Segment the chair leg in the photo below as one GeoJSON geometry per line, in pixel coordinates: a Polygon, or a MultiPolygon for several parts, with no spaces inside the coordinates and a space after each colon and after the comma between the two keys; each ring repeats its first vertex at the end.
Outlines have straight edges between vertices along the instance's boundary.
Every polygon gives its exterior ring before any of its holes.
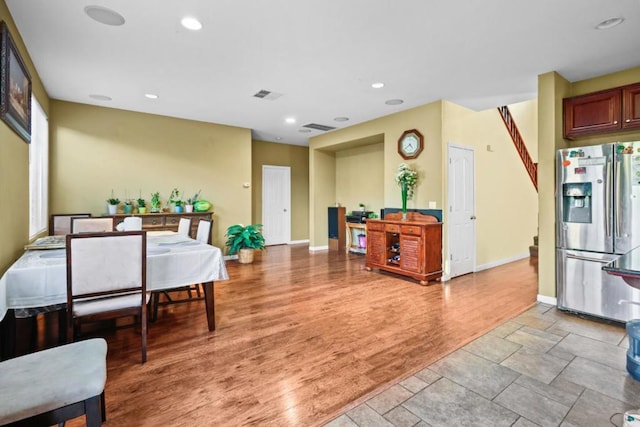
{"type": "Polygon", "coordinates": [[[101,416],[102,422],[106,422],[106,409],[105,394],[104,389],[100,396],[101,406],[101,416]]]}
{"type": "Polygon", "coordinates": [[[101,400],[101,396],[95,396],[88,399],[84,401],[85,409],[86,423],[87,427],[100,427],[102,421],[101,400]]]}

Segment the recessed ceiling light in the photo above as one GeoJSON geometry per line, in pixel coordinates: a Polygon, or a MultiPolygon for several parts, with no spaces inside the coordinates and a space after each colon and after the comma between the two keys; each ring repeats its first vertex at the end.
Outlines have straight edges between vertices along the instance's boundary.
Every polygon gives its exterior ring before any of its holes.
{"type": "Polygon", "coordinates": [[[403,103],[404,101],[401,99],[392,99],[385,101],[385,104],[390,105],[398,105],[403,103]]]}
{"type": "Polygon", "coordinates": [[[110,97],[105,95],[95,94],[90,94],[89,96],[91,99],[103,101],[110,101],[113,99],[110,97]]]}
{"type": "Polygon", "coordinates": [[[187,29],[196,31],[201,29],[202,25],[196,18],[186,16],[188,17],[184,17],[181,21],[181,24],[187,29]]]}
{"type": "Polygon", "coordinates": [[[349,120],[349,118],[347,117],[336,117],[335,116],[334,121],[340,122],[344,122],[349,120]]]}
{"type": "Polygon", "coordinates": [[[289,124],[291,124],[296,123],[296,119],[292,117],[287,117],[286,119],[285,117],[285,122],[289,124]]]}
{"type": "Polygon", "coordinates": [[[125,21],[124,17],[118,13],[112,10],[99,6],[91,5],[93,6],[86,6],[84,9],[85,13],[91,18],[98,22],[108,25],[117,26],[123,25],[125,21]]]}
{"type": "Polygon", "coordinates": [[[611,18],[603,21],[598,24],[595,28],[599,30],[609,29],[614,27],[620,24],[624,21],[624,18],[620,17],[614,17],[616,18],[611,18]]]}
{"type": "Polygon", "coordinates": [[[282,137],[279,136],[278,135],[275,139],[279,141],[282,140],[282,137]]]}
{"type": "Polygon", "coordinates": [[[384,83],[380,82],[376,82],[376,83],[371,84],[372,88],[377,89],[384,87],[384,83]]]}
{"type": "Polygon", "coordinates": [[[309,129],[299,129],[298,132],[303,133],[309,133],[312,131],[309,129]]]}
{"type": "Polygon", "coordinates": [[[146,96],[144,97],[146,97],[150,99],[158,99],[159,96],[155,94],[148,93],[144,95],[146,96]]]}

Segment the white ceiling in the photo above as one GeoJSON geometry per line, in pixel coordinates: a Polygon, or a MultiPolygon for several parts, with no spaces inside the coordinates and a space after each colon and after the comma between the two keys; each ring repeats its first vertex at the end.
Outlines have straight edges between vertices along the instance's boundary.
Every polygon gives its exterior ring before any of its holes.
{"type": "Polygon", "coordinates": [[[50,98],[249,128],[256,139],[307,146],[308,138],[324,132],[299,133],[304,124],[315,123],[342,128],[437,100],[444,99],[478,110],[534,98],[537,92],[537,75],[555,70],[571,82],[640,65],[640,0],[212,0],[5,0],[50,98]],[[123,26],[102,25],[83,13],[86,5],[99,5],[116,11],[127,20],[123,26]],[[624,24],[602,32],[593,28],[601,21],[617,16],[625,18],[624,24]],[[204,29],[194,32],[181,27],[180,19],[187,15],[198,17],[204,29]],[[263,88],[283,95],[272,101],[252,97],[263,88]],[[89,94],[109,95],[112,101],[96,101],[89,94]],[[404,99],[402,105],[388,106],[385,100],[404,99]],[[372,89],[371,84],[378,81],[386,83],[383,89],[372,89]],[[144,93],[158,94],[158,100],[145,99],[144,93]],[[285,117],[295,117],[296,124],[285,124],[285,117]],[[333,121],[339,116],[349,117],[347,122],[333,121]]]}

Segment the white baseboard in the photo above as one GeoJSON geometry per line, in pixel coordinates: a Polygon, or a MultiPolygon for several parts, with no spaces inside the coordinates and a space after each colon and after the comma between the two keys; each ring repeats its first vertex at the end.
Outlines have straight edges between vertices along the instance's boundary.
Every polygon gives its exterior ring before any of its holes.
{"type": "Polygon", "coordinates": [[[309,249],[310,252],[321,251],[330,249],[328,245],[323,245],[325,246],[310,246],[309,249]]]}
{"type": "Polygon", "coordinates": [[[555,297],[551,297],[538,294],[537,296],[537,300],[538,302],[550,305],[557,306],[557,298],[555,297]]]}
{"type": "Polygon", "coordinates": [[[523,259],[530,257],[530,255],[527,251],[526,253],[519,254],[512,257],[500,260],[495,261],[481,265],[476,266],[473,272],[477,272],[505,264],[523,259]]]}
{"type": "Polygon", "coordinates": [[[288,244],[290,245],[303,244],[307,244],[311,241],[308,239],[304,239],[306,240],[302,240],[290,241],[288,244]]]}
{"type": "Polygon", "coordinates": [[[223,257],[225,261],[230,260],[236,260],[238,259],[238,255],[236,254],[232,255],[227,255],[223,257]]]}

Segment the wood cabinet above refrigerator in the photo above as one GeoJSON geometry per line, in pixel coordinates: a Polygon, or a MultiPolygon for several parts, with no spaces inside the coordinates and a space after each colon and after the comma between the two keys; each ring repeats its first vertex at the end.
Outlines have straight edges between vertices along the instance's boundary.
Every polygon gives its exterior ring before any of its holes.
{"type": "Polygon", "coordinates": [[[640,83],[606,90],[563,99],[564,129],[564,138],[571,139],[582,136],[616,132],[640,128],[640,83]]]}

